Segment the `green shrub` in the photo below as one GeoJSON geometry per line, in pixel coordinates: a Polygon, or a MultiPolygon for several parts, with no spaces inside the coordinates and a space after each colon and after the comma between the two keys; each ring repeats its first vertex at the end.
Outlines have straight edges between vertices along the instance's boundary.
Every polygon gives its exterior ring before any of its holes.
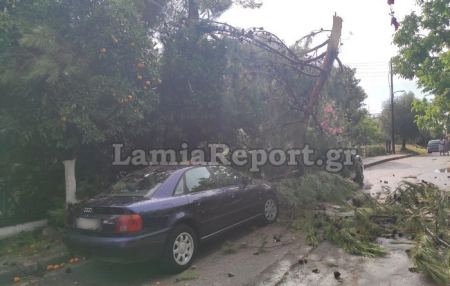
{"type": "Polygon", "coordinates": [[[65,223],[65,219],[66,213],[65,208],[55,208],[48,211],[48,222],[50,226],[57,227],[64,227],[65,223]]]}
{"type": "Polygon", "coordinates": [[[386,155],[386,150],[384,145],[367,145],[358,148],[358,153],[362,155],[364,157],[372,157],[377,156],[386,155]]]}

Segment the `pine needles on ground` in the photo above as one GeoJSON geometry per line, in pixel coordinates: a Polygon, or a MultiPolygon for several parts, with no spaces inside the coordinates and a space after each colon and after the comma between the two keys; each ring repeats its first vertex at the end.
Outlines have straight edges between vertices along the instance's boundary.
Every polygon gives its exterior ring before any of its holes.
{"type": "Polygon", "coordinates": [[[450,285],[450,203],[449,194],[429,183],[414,184],[406,182],[399,187],[387,198],[385,203],[381,204],[369,196],[360,192],[352,183],[338,176],[319,172],[318,174],[309,174],[297,179],[287,179],[278,183],[277,188],[282,206],[287,209],[292,227],[305,231],[306,241],[309,245],[315,246],[325,239],[332,242],[352,254],[370,257],[384,256],[387,252],[375,242],[376,238],[382,236],[394,237],[394,233],[402,233],[415,240],[414,246],[410,253],[412,259],[418,270],[428,275],[436,282],[443,285],[450,285]]]}
{"type": "Polygon", "coordinates": [[[416,243],[414,247],[411,252],[413,260],[418,269],[422,272],[427,274],[435,281],[443,285],[450,285],[450,252],[449,248],[437,244],[433,241],[429,235],[423,234],[417,238],[416,243]]]}
{"type": "Polygon", "coordinates": [[[381,233],[382,229],[370,220],[371,211],[367,211],[367,206],[373,207],[372,200],[359,192],[357,185],[350,181],[339,176],[323,172],[319,172],[315,174],[308,174],[300,178],[284,180],[277,185],[281,203],[289,211],[289,217],[293,219],[292,227],[304,230],[307,243],[312,246],[316,246],[323,240],[327,240],[336,244],[352,254],[373,257],[387,254],[382,248],[374,242],[377,236],[381,233]],[[357,205],[362,208],[355,207],[351,202],[358,201],[357,205]],[[331,207],[331,211],[326,209],[331,207]]]}
{"type": "Polygon", "coordinates": [[[419,270],[428,275],[435,281],[443,285],[450,285],[450,198],[449,193],[441,190],[434,185],[428,183],[414,184],[406,182],[388,197],[387,203],[391,212],[398,217],[399,225],[406,232],[411,234],[415,239],[415,245],[411,252],[411,257],[419,270]]]}

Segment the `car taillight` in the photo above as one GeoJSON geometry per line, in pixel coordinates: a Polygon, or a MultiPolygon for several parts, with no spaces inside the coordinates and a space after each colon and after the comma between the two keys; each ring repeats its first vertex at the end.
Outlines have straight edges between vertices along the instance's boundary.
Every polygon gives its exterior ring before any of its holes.
{"type": "Polygon", "coordinates": [[[141,216],[137,214],[132,214],[130,215],[121,215],[117,218],[115,228],[115,232],[118,233],[135,233],[141,231],[143,226],[141,216]]]}

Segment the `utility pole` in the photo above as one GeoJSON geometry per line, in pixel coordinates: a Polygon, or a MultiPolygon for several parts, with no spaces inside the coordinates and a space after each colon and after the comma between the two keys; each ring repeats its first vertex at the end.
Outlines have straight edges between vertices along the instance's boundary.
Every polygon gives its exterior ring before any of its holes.
{"type": "Polygon", "coordinates": [[[393,76],[393,69],[392,58],[390,61],[390,83],[391,103],[391,138],[392,150],[392,154],[395,154],[395,131],[394,127],[395,123],[394,118],[394,95],[393,76]]]}

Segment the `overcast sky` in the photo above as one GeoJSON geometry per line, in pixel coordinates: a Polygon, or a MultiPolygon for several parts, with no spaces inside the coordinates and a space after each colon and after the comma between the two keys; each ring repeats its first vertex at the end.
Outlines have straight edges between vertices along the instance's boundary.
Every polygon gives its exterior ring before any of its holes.
{"type": "MultiPolygon", "coordinates": [[[[291,44],[296,40],[310,32],[321,28],[330,29],[332,24],[332,17],[335,12],[344,19],[342,38],[343,45],[340,49],[340,58],[344,64],[357,69],[357,78],[361,79],[361,84],[368,95],[366,102],[367,107],[371,113],[380,113],[382,102],[389,99],[388,73],[389,59],[396,54],[396,47],[392,43],[394,28],[390,24],[389,7],[386,0],[313,0],[309,1],[301,0],[263,0],[263,6],[259,9],[245,9],[238,7],[234,7],[221,16],[220,20],[236,26],[247,28],[252,27],[263,27],[281,37],[286,43],[291,44]]],[[[400,20],[413,10],[418,10],[414,0],[397,0],[394,6],[396,16],[400,20]]],[[[419,97],[424,96],[413,82],[395,77],[394,82],[394,89],[412,91],[419,97]]]]}

